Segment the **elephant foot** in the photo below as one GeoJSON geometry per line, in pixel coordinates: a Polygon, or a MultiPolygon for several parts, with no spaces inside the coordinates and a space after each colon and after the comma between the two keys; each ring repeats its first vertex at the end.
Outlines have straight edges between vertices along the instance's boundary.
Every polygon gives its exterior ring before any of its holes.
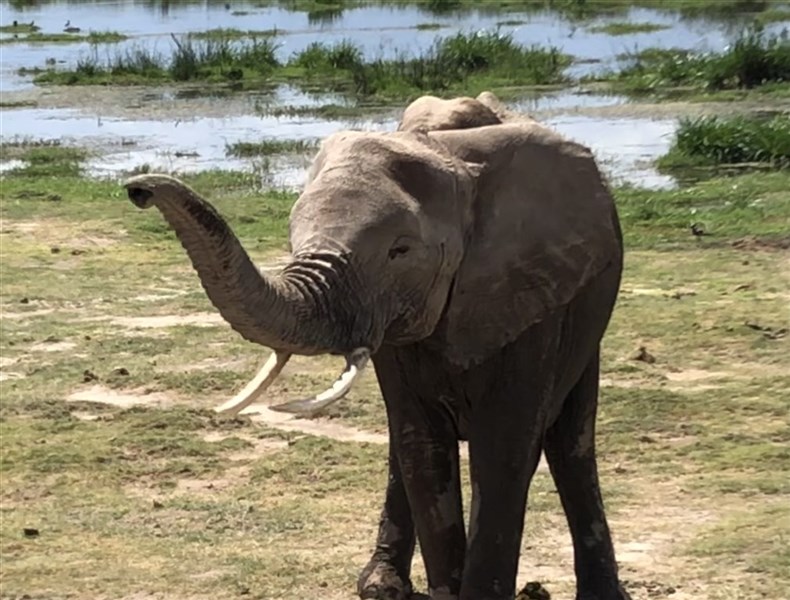
{"type": "Polygon", "coordinates": [[[408,579],[404,580],[392,565],[375,557],[363,570],[359,578],[357,588],[359,597],[364,600],[409,600],[412,596],[413,589],[411,583],[408,579]]]}

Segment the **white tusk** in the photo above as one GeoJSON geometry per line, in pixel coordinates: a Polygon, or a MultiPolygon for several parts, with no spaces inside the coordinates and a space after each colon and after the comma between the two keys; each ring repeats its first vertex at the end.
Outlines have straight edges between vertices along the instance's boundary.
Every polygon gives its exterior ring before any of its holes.
{"type": "Polygon", "coordinates": [[[237,394],[232,398],[220,406],[215,409],[216,412],[231,415],[235,415],[255,401],[271,384],[277,377],[290,358],[290,353],[283,353],[273,352],[267,361],[254,378],[237,394]]]}
{"type": "Polygon", "coordinates": [[[346,369],[330,388],[322,393],[312,398],[292,401],[270,407],[271,410],[309,416],[343,398],[351,389],[355,381],[364,368],[370,356],[370,350],[366,348],[357,348],[346,357],[347,361],[346,369]]]}

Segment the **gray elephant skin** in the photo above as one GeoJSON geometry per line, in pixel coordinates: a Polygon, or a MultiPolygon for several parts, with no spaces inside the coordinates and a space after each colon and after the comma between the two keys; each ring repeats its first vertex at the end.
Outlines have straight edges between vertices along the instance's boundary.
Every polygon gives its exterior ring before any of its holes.
{"type": "MultiPolygon", "coordinates": [[[[621,233],[614,202],[589,149],[568,140],[530,118],[505,109],[490,92],[474,98],[421,98],[407,109],[398,131],[383,133],[345,131],[331,136],[323,142],[290,217],[290,262],[276,277],[261,274],[217,211],[188,186],[166,175],[141,175],[125,182],[129,197],[139,207],[157,206],[181,240],[209,297],[225,319],[243,338],[272,348],[276,355],[254,385],[259,395],[290,354],[347,356],[350,373],[370,355],[386,407],[389,430],[389,476],[375,549],[357,584],[361,599],[403,600],[413,595],[410,574],[416,540],[420,544],[431,597],[436,600],[513,600],[529,484],[544,451],[572,533],[578,600],[628,600],[621,584],[598,481],[595,445],[600,347],[619,289],[623,258],[621,233]],[[468,440],[472,494],[468,529],[463,520],[458,440],[468,440]]],[[[351,384],[347,374],[331,398],[335,401],[351,384]]],[[[325,405],[325,401],[289,407],[297,412],[325,405]]]]}

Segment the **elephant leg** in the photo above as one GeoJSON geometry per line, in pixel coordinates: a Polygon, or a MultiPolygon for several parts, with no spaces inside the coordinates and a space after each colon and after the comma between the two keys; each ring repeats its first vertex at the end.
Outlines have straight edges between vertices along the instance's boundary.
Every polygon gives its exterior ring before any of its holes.
{"type": "Polygon", "coordinates": [[[389,466],[389,475],[385,501],[381,516],[376,547],[373,556],[360,575],[358,582],[358,591],[360,598],[375,600],[407,600],[412,595],[412,587],[410,579],[411,564],[415,547],[415,529],[397,458],[394,453],[393,445],[390,443],[389,466]]]}
{"type": "Polygon", "coordinates": [[[431,598],[435,600],[457,600],[460,587],[466,543],[462,504],[457,433],[452,419],[438,399],[436,379],[441,370],[430,354],[414,348],[400,348],[384,347],[374,358],[374,364],[387,408],[392,452],[397,462],[419,542],[425,566],[431,598]]]}
{"type": "Polygon", "coordinates": [[[489,386],[480,403],[480,409],[473,405],[469,451],[473,495],[470,514],[468,547],[460,600],[513,600],[516,589],[516,581],[529,485],[539,462],[544,421],[542,405],[549,399],[539,375],[520,373],[516,369],[505,368],[498,371],[505,377],[497,377],[498,383],[489,386]]]}
{"type": "Polygon", "coordinates": [[[573,541],[575,569],[577,580],[577,600],[628,600],[629,596],[619,583],[613,545],[604,510],[598,478],[595,444],[595,425],[598,397],[599,373],[599,356],[597,352],[566,399],[560,415],[547,431],[544,440],[544,449],[568,522],[573,541]]]}

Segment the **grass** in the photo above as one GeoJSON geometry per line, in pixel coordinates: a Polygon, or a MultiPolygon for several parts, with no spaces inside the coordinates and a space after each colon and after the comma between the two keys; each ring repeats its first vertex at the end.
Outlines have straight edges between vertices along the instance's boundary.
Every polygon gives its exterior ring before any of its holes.
{"type": "Polygon", "coordinates": [[[619,72],[609,74],[604,78],[613,81],[625,90],[635,92],[653,92],[669,88],[682,88],[712,92],[724,90],[751,89],[773,84],[785,86],[790,79],[790,41],[780,36],[767,35],[760,26],[752,26],[736,38],[724,52],[704,54],[681,50],[647,49],[626,58],[629,64],[619,72]]]}
{"type": "MultiPolygon", "coordinates": [[[[0,190],[0,236],[3,320],[0,412],[3,588],[8,597],[135,595],[343,599],[351,596],[357,571],[366,562],[375,533],[386,476],[386,446],[340,442],[296,432],[282,432],[244,418],[224,419],[206,410],[243,384],[265,355],[219,322],[143,328],[118,319],[214,313],[177,241],[156,212],[135,210],[116,182],[63,175],[55,167],[37,176],[7,175],[0,190]],[[94,388],[135,397],[146,405],[126,409],[68,397],[94,388]],[[37,537],[24,537],[24,527],[37,529],[37,537]],[[85,370],[97,378],[85,384],[85,370]]],[[[787,525],[788,469],[786,338],[770,339],[744,322],[775,328],[786,326],[787,252],[735,243],[750,235],[767,244],[787,237],[790,214],[790,173],[777,172],[716,179],[673,191],[616,190],[628,251],[623,288],[604,348],[602,402],[598,431],[605,500],[620,549],[650,546],[650,560],[626,559],[621,567],[634,596],[647,594],[646,584],[692,593],[704,587],[706,598],[780,598],[788,587],[787,525]],[[653,365],[629,359],[632,351],[642,344],[657,358],[653,365]],[[691,221],[702,221],[710,235],[697,239],[687,231],[691,221]]],[[[295,195],[266,191],[252,174],[209,172],[185,178],[219,207],[258,263],[284,252],[288,214],[295,195]]],[[[554,596],[573,597],[567,530],[549,475],[540,470],[533,481],[522,557],[527,570],[547,562],[556,568],[541,577],[554,596]]],[[[360,386],[332,410],[329,422],[384,432],[386,422],[372,373],[365,373],[360,386]]],[[[272,390],[272,401],[311,392],[336,377],[337,358],[298,358],[272,390]]],[[[421,590],[426,586],[418,556],[414,576],[421,590]]],[[[38,150],[32,142],[19,152],[38,150]]]]}
{"type": "Polygon", "coordinates": [[[294,154],[312,152],[317,149],[319,143],[315,140],[305,140],[272,139],[259,142],[238,142],[226,145],[226,154],[229,156],[241,157],[262,156],[282,154],[294,154]]]}
{"type": "Polygon", "coordinates": [[[658,163],[659,167],[666,170],[700,166],[735,165],[747,163],[753,166],[762,165],[771,168],[790,168],[790,118],[786,115],[778,115],[770,118],[740,116],[727,118],[713,117],[687,118],[680,121],[673,144],[668,154],[662,157],[658,163]]]}
{"type": "Polygon", "coordinates": [[[426,31],[442,29],[443,25],[439,23],[421,23],[416,25],[415,29],[422,31],[426,31]]]}
{"type": "Polygon", "coordinates": [[[33,32],[21,37],[6,38],[0,39],[0,44],[37,43],[66,43],[87,42],[93,44],[97,44],[116,43],[128,39],[128,36],[114,31],[92,31],[85,35],[78,35],[66,33],[47,33],[33,32]]]}
{"type": "Polygon", "coordinates": [[[394,60],[375,60],[352,70],[355,91],[364,96],[373,95],[388,98],[412,97],[421,93],[438,93],[463,89],[470,93],[507,86],[521,86],[550,84],[564,81],[563,70],[570,63],[570,59],[555,48],[525,47],[516,44],[511,35],[494,32],[483,32],[469,35],[461,33],[448,37],[438,39],[425,55],[413,59],[404,54],[394,60]]]}
{"type": "MultiPolygon", "coordinates": [[[[17,144],[15,152],[45,151],[61,155],[36,176],[10,173],[0,187],[2,310],[0,409],[3,588],[6,596],[168,596],[349,598],[373,543],[386,477],[386,446],[340,442],[296,432],[282,432],[244,418],[224,419],[206,411],[244,383],[266,354],[217,321],[146,328],[124,320],[155,316],[215,314],[178,243],[157,212],[135,210],[117,183],[62,173],[57,163],[79,159],[65,148],[40,148],[33,141],[17,144]],[[121,408],[68,397],[92,389],[135,397],[144,406],[121,408]],[[35,528],[37,537],[25,537],[23,529],[35,528]]],[[[637,543],[651,547],[650,560],[627,559],[621,568],[634,596],[645,595],[641,582],[691,592],[704,588],[707,598],[781,598],[790,584],[786,546],[789,485],[786,338],[771,339],[744,322],[776,329],[787,325],[787,253],[767,246],[786,238],[790,223],[790,173],[774,172],[715,179],[674,191],[615,189],[628,249],[623,288],[604,348],[602,401],[598,432],[605,498],[620,550],[637,543]],[[629,359],[631,352],[642,344],[657,358],[653,365],[629,359]],[[710,235],[697,239],[687,227],[700,220],[710,235]],[[737,243],[745,237],[756,237],[764,246],[737,243]]],[[[288,214],[295,195],[264,190],[253,174],[210,172],[187,176],[187,182],[214,202],[258,263],[284,253],[288,214]]],[[[559,571],[542,577],[553,596],[573,597],[567,530],[549,475],[540,470],[533,481],[523,552],[526,569],[547,562],[559,571]]],[[[356,390],[331,410],[329,422],[385,432],[386,420],[372,373],[366,373],[356,390]]],[[[336,377],[337,358],[298,358],[271,391],[272,401],[313,392],[336,377]]],[[[426,586],[418,556],[414,576],[421,590],[426,586]]]]}
{"type": "Polygon", "coordinates": [[[704,239],[708,245],[726,245],[743,236],[755,236],[769,240],[786,239],[790,217],[790,198],[784,189],[790,182],[790,175],[783,171],[774,173],[753,173],[732,177],[715,178],[675,190],[658,192],[628,187],[617,189],[616,195],[627,242],[631,247],[654,248],[694,247],[700,240],[691,235],[688,227],[695,222],[702,223],[710,236],[704,239]]]}
{"type": "Polygon", "coordinates": [[[18,101],[0,101],[0,108],[6,109],[9,108],[18,108],[33,107],[37,106],[37,102],[30,100],[22,100],[18,101]]]}
{"type": "Polygon", "coordinates": [[[32,20],[30,24],[24,23],[19,23],[15,21],[12,24],[0,26],[0,33],[23,34],[30,34],[38,32],[40,29],[32,20]]]}
{"type": "MultiPolygon", "coordinates": [[[[773,5],[781,5],[783,0],[490,0],[484,4],[484,9],[494,12],[511,11],[535,11],[544,10],[548,7],[565,15],[576,17],[588,17],[618,13],[624,13],[634,6],[691,14],[736,14],[743,11],[760,12],[770,10],[773,5]]],[[[338,13],[348,9],[369,5],[367,0],[269,0],[266,4],[277,4],[289,9],[314,13],[326,12],[338,13]]],[[[380,4],[403,6],[416,6],[432,13],[439,14],[462,11],[479,10],[481,6],[479,0],[386,0],[380,4]]]]}
{"type": "Polygon", "coordinates": [[[790,11],[785,7],[783,8],[768,9],[756,15],[756,20],[758,23],[765,24],[779,23],[790,22],[790,11]]]}
{"type": "Polygon", "coordinates": [[[518,86],[557,83],[564,80],[562,72],[571,60],[554,48],[523,47],[515,43],[511,36],[485,32],[438,38],[424,56],[412,57],[404,53],[394,60],[378,59],[366,62],[359,47],[346,40],[330,46],[315,42],[282,64],[276,59],[277,44],[269,38],[253,39],[242,43],[228,38],[195,39],[191,37],[174,38],[174,49],[170,58],[141,47],[100,57],[97,50],[80,60],[72,71],[46,70],[36,76],[35,83],[78,84],[130,84],[167,81],[233,82],[252,85],[265,81],[287,81],[310,85],[320,82],[335,89],[352,91],[359,95],[403,99],[424,92],[440,93],[462,88],[484,89],[501,86],[518,86]]]}
{"type": "Polygon", "coordinates": [[[17,144],[3,144],[0,148],[0,153],[4,160],[15,159],[24,161],[24,166],[15,168],[7,172],[10,176],[37,178],[43,176],[76,176],[82,173],[82,162],[87,158],[87,152],[81,148],[69,147],[63,147],[58,144],[44,144],[24,141],[17,144]]]}
{"type": "Polygon", "coordinates": [[[191,38],[200,40],[211,39],[220,41],[253,38],[273,37],[279,35],[280,31],[276,28],[265,30],[241,30],[234,28],[217,28],[204,31],[192,33],[191,38]]]}
{"type": "Polygon", "coordinates": [[[649,33],[663,30],[669,27],[666,25],[651,23],[645,23],[623,22],[618,21],[589,27],[589,31],[593,33],[599,33],[611,36],[618,36],[635,34],[640,33],[649,33]]]}

